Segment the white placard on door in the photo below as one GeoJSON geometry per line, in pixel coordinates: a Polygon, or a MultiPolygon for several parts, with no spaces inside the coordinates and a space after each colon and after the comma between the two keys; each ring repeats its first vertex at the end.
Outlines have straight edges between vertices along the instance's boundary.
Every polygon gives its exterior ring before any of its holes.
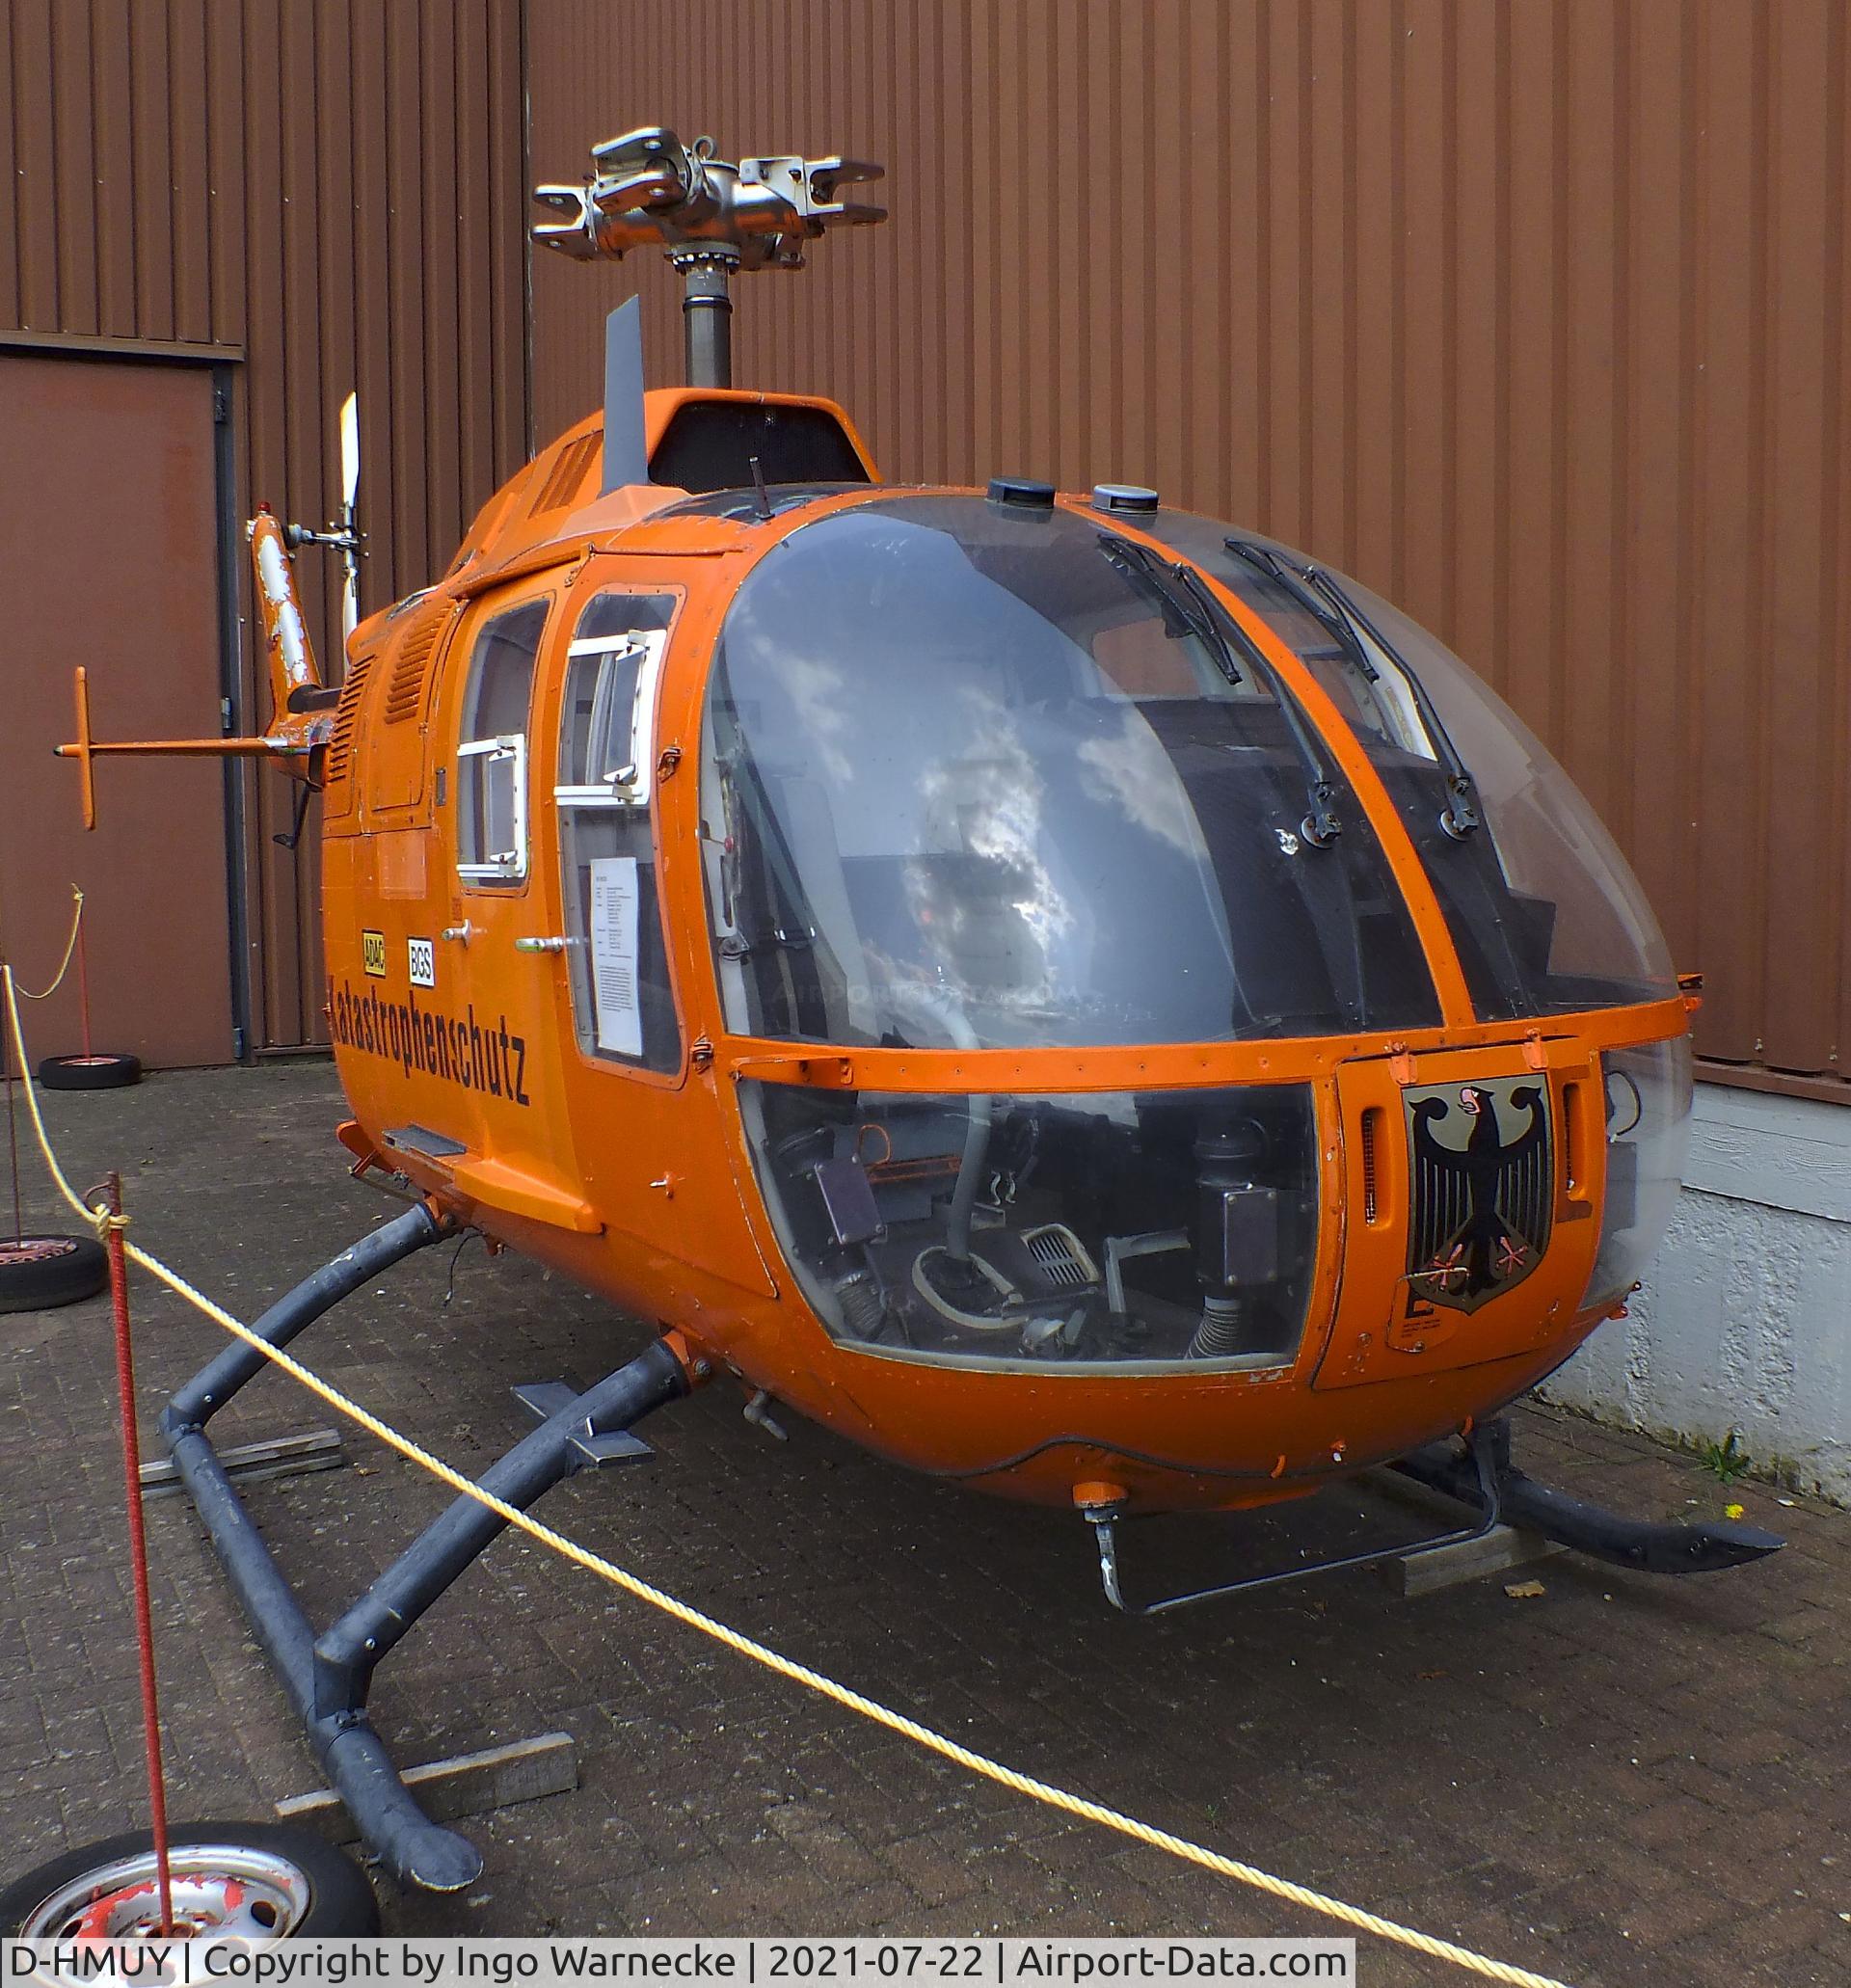
{"type": "Polygon", "coordinates": [[[638,978],[638,862],[631,856],[594,858],[589,865],[591,889],[590,932],[599,1048],[613,1054],[639,1059],[643,1047],[638,978]]]}

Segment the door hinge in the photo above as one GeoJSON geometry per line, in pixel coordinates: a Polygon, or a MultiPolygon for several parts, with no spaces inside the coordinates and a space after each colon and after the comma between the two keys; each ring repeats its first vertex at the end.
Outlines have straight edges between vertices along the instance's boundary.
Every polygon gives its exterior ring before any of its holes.
{"type": "Polygon", "coordinates": [[[233,1055],[235,1061],[241,1061],[247,1056],[247,1031],[241,1026],[234,1026],[232,1031],[233,1038],[233,1055]]]}
{"type": "Polygon", "coordinates": [[[672,744],[663,748],[657,763],[657,774],[658,779],[665,780],[670,778],[681,762],[683,755],[682,748],[672,744]]]}
{"type": "Polygon", "coordinates": [[[711,1039],[703,1035],[695,1039],[690,1049],[690,1065],[696,1072],[703,1072],[711,1068],[714,1060],[714,1046],[711,1039]]]}
{"type": "Polygon", "coordinates": [[[213,415],[215,425],[224,425],[229,421],[231,410],[229,389],[218,385],[213,390],[213,415]]]}

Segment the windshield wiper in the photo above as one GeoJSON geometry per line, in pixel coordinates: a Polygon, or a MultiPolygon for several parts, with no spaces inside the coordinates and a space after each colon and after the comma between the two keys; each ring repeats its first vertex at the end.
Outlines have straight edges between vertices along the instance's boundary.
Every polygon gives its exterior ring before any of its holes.
{"type": "Polygon", "coordinates": [[[1231,686],[1244,681],[1228,635],[1232,634],[1248,665],[1265,684],[1282,714],[1306,779],[1309,809],[1299,826],[1304,841],[1317,849],[1330,846],[1342,829],[1333,805],[1337,793],[1317,741],[1274,666],[1224,614],[1193,568],[1183,561],[1168,561],[1153,549],[1112,533],[1100,532],[1100,546],[1107,557],[1145,591],[1161,608],[1167,627],[1173,626],[1172,615],[1205,646],[1231,686]]]}
{"type": "Polygon", "coordinates": [[[1230,537],[1223,541],[1225,548],[1290,597],[1292,601],[1330,634],[1337,646],[1334,652],[1321,651],[1317,654],[1347,660],[1371,684],[1379,682],[1381,674],[1356,638],[1355,632],[1326,602],[1310,591],[1303,578],[1269,546],[1230,537]]]}
{"type": "Polygon", "coordinates": [[[1382,678],[1368,653],[1364,639],[1389,659],[1408,687],[1441,766],[1448,802],[1438,819],[1440,827],[1451,838],[1462,842],[1482,825],[1474,779],[1453,742],[1427,689],[1413,669],[1371,622],[1328,571],[1310,563],[1299,569],[1272,548],[1231,536],[1223,541],[1227,550],[1284,588],[1337,639],[1351,661],[1372,685],[1382,678]]]}
{"type": "Polygon", "coordinates": [[[1150,548],[1112,533],[1100,532],[1098,541],[1107,558],[1136,583],[1158,607],[1169,636],[1194,635],[1204,646],[1230,685],[1238,685],[1244,681],[1227,643],[1193,593],[1183,592],[1172,583],[1186,569],[1173,565],[1150,548]]]}

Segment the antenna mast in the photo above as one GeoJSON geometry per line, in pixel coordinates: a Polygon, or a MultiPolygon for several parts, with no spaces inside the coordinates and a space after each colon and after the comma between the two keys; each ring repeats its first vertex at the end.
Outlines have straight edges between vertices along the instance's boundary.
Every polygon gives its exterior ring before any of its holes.
{"type": "Polygon", "coordinates": [[[533,240],[579,259],[619,258],[631,248],[659,245],[683,279],[686,382],[692,387],[731,387],[731,278],[737,270],[802,267],[804,241],[820,237],[830,226],[870,225],[886,219],[886,209],[839,198],[840,188],[881,178],[883,167],[838,156],[813,160],[789,155],[721,161],[710,137],[684,147],[672,130],[652,125],[626,133],[592,149],[593,172],[581,186],[537,186],[533,198],[564,218],[533,225],[533,240]]]}

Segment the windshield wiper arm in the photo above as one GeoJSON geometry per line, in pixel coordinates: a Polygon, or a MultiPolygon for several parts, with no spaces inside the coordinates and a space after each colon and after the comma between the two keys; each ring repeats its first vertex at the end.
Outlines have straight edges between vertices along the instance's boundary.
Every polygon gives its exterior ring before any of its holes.
{"type": "Polygon", "coordinates": [[[1381,674],[1356,637],[1355,631],[1306,584],[1304,579],[1272,547],[1231,537],[1224,540],[1224,547],[1287,594],[1335,639],[1340,653],[1369,683],[1379,682],[1381,674]]]}
{"type": "Polygon", "coordinates": [[[1475,781],[1449,735],[1429,692],[1414,670],[1373,624],[1328,570],[1309,563],[1300,570],[1269,547],[1229,536],[1224,542],[1226,549],[1285,588],[1301,604],[1338,638],[1352,661],[1370,683],[1380,682],[1381,674],[1366,652],[1365,639],[1389,659],[1408,687],[1441,766],[1448,802],[1438,819],[1442,830],[1454,840],[1463,841],[1482,825],[1475,781]]]}
{"type": "Polygon", "coordinates": [[[1359,632],[1390,660],[1406,682],[1443,767],[1449,804],[1439,817],[1439,826],[1453,840],[1463,841],[1482,825],[1474,778],[1456,747],[1428,690],[1413,669],[1354,603],[1344,588],[1324,568],[1308,567],[1304,576],[1306,583],[1325,599],[1353,632],[1359,632]]]}
{"type": "Polygon", "coordinates": [[[1303,840],[1317,849],[1330,846],[1343,826],[1333,807],[1337,790],[1325,765],[1320,745],[1274,666],[1226,615],[1188,562],[1167,560],[1153,549],[1113,533],[1100,532],[1100,545],[1107,556],[1163,605],[1167,624],[1172,608],[1210,652],[1231,685],[1244,681],[1233,651],[1236,642],[1249,666],[1265,684],[1282,714],[1306,779],[1309,809],[1299,826],[1303,840]]]}
{"type": "Polygon", "coordinates": [[[1180,570],[1150,548],[1113,533],[1100,532],[1098,541],[1106,557],[1137,584],[1159,607],[1167,632],[1173,635],[1192,634],[1207,649],[1229,685],[1239,685],[1243,679],[1230,649],[1212,618],[1204,614],[1197,599],[1176,587],[1174,581],[1180,570]]]}

